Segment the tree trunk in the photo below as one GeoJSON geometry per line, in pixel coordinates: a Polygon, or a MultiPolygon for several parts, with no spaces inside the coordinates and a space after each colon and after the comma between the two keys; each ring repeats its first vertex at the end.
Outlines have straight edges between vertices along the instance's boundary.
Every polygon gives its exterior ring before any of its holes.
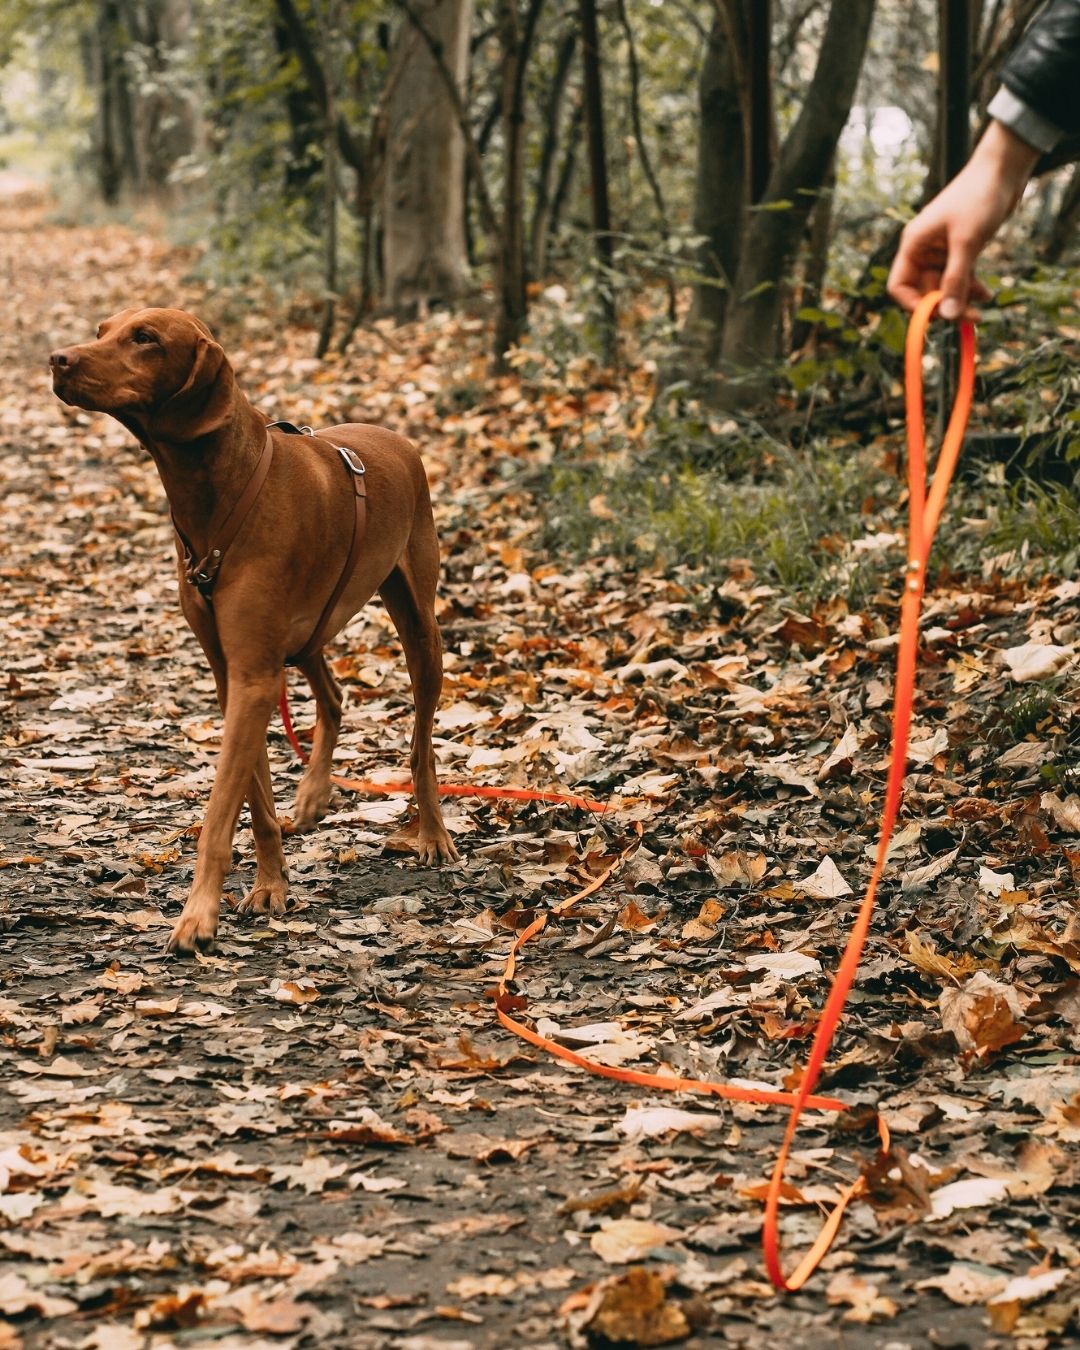
{"type": "Polygon", "coordinates": [[[749,218],[721,349],[721,362],[730,376],[735,377],[722,400],[730,406],[760,396],[766,384],[766,372],[778,355],[782,309],[782,283],[804,231],[807,217],[823,185],[854,96],[873,16],[874,0],[833,0],[815,72],[799,117],[780,150],[763,200],[749,218]]]}
{"type": "MultiPolygon", "coordinates": [[[[387,159],[383,198],[383,250],[385,301],[401,319],[415,313],[419,306],[437,302],[454,302],[468,287],[464,218],[464,142],[456,113],[432,52],[410,22],[403,22],[399,31],[401,70],[387,108],[387,159]]],[[[472,0],[417,0],[414,11],[439,47],[441,58],[459,90],[464,90],[468,66],[472,0]]]]}
{"type": "Polygon", "coordinates": [[[527,313],[524,256],[523,195],[524,169],[524,128],[523,109],[517,105],[515,94],[524,57],[517,13],[517,0],[499,0],[498,23],[501,60],[500,105],[504,146],[503,203],[498,263],[496,270],[497,307],[493,351],[493,371],[504,371],[507,352],[520,341],[524,331],[527,313]]]}
{"type": "MultiPolygon", "coordinates": [[[[289,83],[284,93],[284,103],[289,126],[288,153],[284,167],[284,186],[289,196],[301,198],[309,203],[308,218],[313,225],[317,208],[309,193],[316,172],[323,114],[307,79],[289,83]]],[[[278,13],[273,26],[275,46],[284,66],[286,58],[294,55],[289,31],[278,13]]]]}
{"type": "Polygon", "coordinates": [[[558,46],[555,68],[545,106],[543,134],[530,233],[530,273],[535,280],[542,280],[547,271],[547,243],[551,222],[557,153],[559,146],[562,108],[577,40],[576,26],[571,26],[564,34],[558,46]]]}
{"type": "Polygon", "coordinates": [[[197,116],[193,96],[172,78],[178,56],[187,44],[192,22],[192,0],[161,0],[145,7],[142,39],[151,92],[141,94],[138,100],[141,154],[147,185],[160,193],[169,190],[171,172],[179,160],[194,150],[197,137],[197,116]]]}
{"type": "MultiPolygon", "coordinates": [[[[655,173],[642,125],[640,90],[640,74],[633,26],[628,15],[625,0],[617,0],[617,10],[627,48],[627,58],[629,81],[629,99],[631,122],[640,165],[654,201],[660,237],[665,253],[669,251],[670,231],[666,207],[659,181],[655,173]]],[[[676,292],[675,283],[670,271],[666,269],[665,282],[668,300],[668,317],[673,326],[676,321],[676,292]]]]}
{"type": "MultiPolygon", "coordinates": [[[[824,185],[813,208],[807,233],[806,257],[801,285],[795,309],[819,305],[828,264],[829,249],[832,234],[833,207],[836,182],[835,158],[831,165],[824,185]]],[[[808,339],[814,325],[805,321],[794,319],[791,325],[791,350],[799,350],[808,339]]]]}
{"type": "Polygon", "coordinates": [[[608,197],[608,175],[603,110],[602,79],[596,9],[596,0],[580,0],[585,109],[589,154],[594,244],[599,269],[598,286],[600,295],[601,335],[603,358],[606,364],[614,364],[616,352],[616,321],[612,283],[613,245],[608,197]]]}
{"type": "MultiPolygon", "coordinates": [[[[736,56],[731,26],[719,11],[713,19],[698,85],[699,126],[693,224],[694,232],[705,240],[696,262],[702,279],[695,285],[691,308],[679,340],[684,364],[692,369],[713,365],[718,357],[731,290],[738,267],[742,243],[742,226],[747,190],[746,141],[743,103],[739,94],[736,56]]],[[[684,369],[671,372],[677,377],[690,373],[684,369]]]]}
{"type": "Polygon", "coordinates": [[[575,102],[565,141],[565,148],[562,163],[556,178],[545,244],[545,254],[551,239],[557,236],[573,184],[584,117],[584,100],[579,98],[575,102]]]}
{"type": "Polygon", "coordinates": [[[96,54],[97,107],[94,123],[93,145],[99,187],[103,200],[110,204],[118,203],[125,187],[140,185],[141,177],[138,153],[134,133],[131,93],[127,77],[125,54],[130,43],[118,0],[101,0],[94,35],[96,54]]]}
{"type": "Polygon", "coordinates": [[[337,80],[337,65],[334,55],[340,44],[337,0],[330,0],[324,19],[321,6],[317,10],[327,95],[324,120],[324,207],[326,215],[324,237],[324,273],[325,291],[323,313],[315,356],[320,359],[326,354],[332,338],[336,309],[338,286],[337,239],[338,231],[337,80]]]}

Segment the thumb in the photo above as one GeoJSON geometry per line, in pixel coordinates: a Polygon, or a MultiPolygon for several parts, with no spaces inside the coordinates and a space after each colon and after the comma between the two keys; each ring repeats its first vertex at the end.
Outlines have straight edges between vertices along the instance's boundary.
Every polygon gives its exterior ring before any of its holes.
{"type": "Polygon", "coordinates": [[[939,313],[942,318],[950,321],[959,319],[966,311],[972,282],[974,265],[978,251],[972,240],[950,238],[948,258],[941,280],[941,285],[944,295],[939,307],[939,313]]]}

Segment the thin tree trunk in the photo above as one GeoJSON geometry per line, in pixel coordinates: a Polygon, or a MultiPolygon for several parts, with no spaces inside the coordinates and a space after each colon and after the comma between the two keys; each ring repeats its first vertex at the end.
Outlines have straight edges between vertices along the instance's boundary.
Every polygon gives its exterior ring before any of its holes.
{"type": "Polygon", "coordinates": [[[573,184],[584,118],[584,100],[579,98],[574,105],[570,123],[567,131],[565,151],[553,194],[545,244],[545,255],[551,241],[558,233],[573,184]]]}
{"type": "Polygon", "coordinates": [[[556,160],[560,138],[561,112],[577,41],[577,27],[571,26],[564,34],[558,46],[555,69],[545,105],[544,124],[544,137],[541,148],[530,234],[530,272],[534,279],[541,280],[547,271],[547,245],[552,213],[556,160]]]}
{"type": "MultiPolygon", "coordinates": [[[[625,0],[617,0],[617,9],[627,46],[631,121],[635,141],[642,170],[655,204],[660,235],[663,245],[667,247],[670,237],[670,231],[665,203],[643,133],[640,108],[639,69],[633,30],[627,13],[625,0]]],[[[676,291],[673,277],[668,271],[665,276],[668,302],[668,316],[673,325],[676,319],[676,291]]]]}
{"type": "MultiPolygon", "coordinates": [[[[284,92],[284,104],[289,126],[288,151],[283,174],[285,188],[289,196],[304,200],[309,218],[313,220],[316,207],[309,194],[317,168],[317,157],[311,152],[319,144],[321,124],[326,110],[319,104],[312,91],[310,83],[306,78],[301,81],[291,82],[284,92]]],[[[276,49],[284,66],[285,58],[295,54],[288,29],[278,13],[273,28],[276,49]]]]}
{"type": "Polygon", "coordinates": [[[523,336],[527,315],[524,239],[524,105],[525,73],[542,0],[530,0],[523,30],[518,27],[517,0],[499,0],[498,23],[501,58],[501,101],[504,150],[503,203],[496,281],[497,307],[491,369],[497,373],[505,370],[507,353],[523,336]]]}
{"type": "Polygon", "coordinates": [[[94,130],[95,161],[99,190],[105,203],[112,205],[119,200],[122,181],[121,157],[116,137],[115,85],[113,75],[113,45],[116,40],[117,23],[111,6],[105,3],[99,11],[94,40],[97,92],[97,103],[94,130]]]}
{"type": "Polygon", "coordinates": [[[746,31],[746,115],[749,140],[749,185],[750,201],[755,204],[762,199],[767,187],[776,152],[770,60],[771,44],[771,0],[752,0],[744,10],[746,31]]]}
{"type": "MultiPolygon", "coordinates": [[[[339,40],[337,0],[329,0],[325,22],[319,22],[324,68],[326,75],[326,97],[324,115],[324,278],[325,292],[322,321],[316,348],[316,357],[321,360],[328,351],[333,334],[338,288],[338,231],[337,90],[335,48],[339,40]]],[[[322,19],[321,4],[316,13],[322,19]]]]}
{"type": "Polygon", "coordinates": [[[469,287],[464,228],[464,175],[466,147],[448,86],[454,89],[459,107],[467,73],[473,0],[418,0],[398,35],[402,74],[389,104],[387,135],[388,159],[383,187],[383,255],[385,302],[402,318],[431,303],[454,303],[469,287]],[[441,79],[440,67],[449,78],[441,79]]]}
{"type": "Polygon", "coordinates": [[[134,123],[133,132],[139,147],[139,159],[145,185],[161,195],[170,188],[170,175],[177,161],[192,151],[196,141],[197,117],[193,98],[178,89],[167,75],[186,45],[192,21],[192,0],[158,0],[153,4],[137,4],[124,0],[125,23],[134,41],[138,44],[149,78],[133,100],[134,123]]]}
{"type": "Polygon", "coordinates": [[[604,363],[613,366],[616,356],[616,316],[612,286],[613,244],[608,196],[608,175],[603,110],[602,81],[596,9],[596,0],[579,0],[584,78],[584,95],[589,155],[594,245],[598,266],[598,280],[602,350],[604,363]]]}
{"type": "Polygon", "coordinates": [[[692,305],[680,338],[681,366],[669,373],[676,379],[713,365],[718,356],[733,283],[739,264],[747,189],[746,143],[744,106],[739,94],[734,34],[730,22],[719,11],[714,17],[698,82],[699,122],[693,228],[705,241],[696,260],[701,278],[694,288],[692,305]]]}
{"type": "MultiPolygon", "coordinates": [[[[809,223],[806,258],[800,295],[796,308],[819,304],[828,264],[829,246],[831,241],[836,175],[834,159],[825,182],[814,205],[809,223]]],[[[794,351],[801,348],[814,325],[796,318],[791,325],[791,346],[794,351]]]]}
{"type": "MultiPolygon", "coordinates": [[[[327,81],[317,50],[313,44],[305,22],[293,0],[275,0],[280,18],[293,50],[297,57],[313,98],[325,117],[328,102],[327,81]]],[[[336,123],[338,149],[342,159],[358,172],[365,172],[367,168],[363,149],[340,114],[336,123]]]]}

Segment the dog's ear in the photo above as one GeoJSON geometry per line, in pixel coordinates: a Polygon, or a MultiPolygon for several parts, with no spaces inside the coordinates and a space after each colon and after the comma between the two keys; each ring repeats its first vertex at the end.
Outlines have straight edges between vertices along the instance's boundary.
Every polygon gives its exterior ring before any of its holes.
{"type": "Polygon", "coordinates": [[[183,385],[153,413],[150,423],[151,435],[163,439],[184,442],[195,441],[221,429],[228,421],[236,401],[236,387],[234,373],[222,347],[210,337],[200,333],[195,342],[190,371],[183,385]]]}

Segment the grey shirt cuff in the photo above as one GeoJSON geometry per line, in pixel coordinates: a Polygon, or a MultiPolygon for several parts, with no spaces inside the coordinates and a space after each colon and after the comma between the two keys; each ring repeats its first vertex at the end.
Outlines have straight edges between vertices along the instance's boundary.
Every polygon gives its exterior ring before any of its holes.
{"type": "Polygon", "coordinates": [[[1051,151],[1063,136],[1063,130],[1034,110],[1003,84],[989,103],[987,110],[990,116],[1005,126],[1032,147],[1043,153],[1051,151]]]}

